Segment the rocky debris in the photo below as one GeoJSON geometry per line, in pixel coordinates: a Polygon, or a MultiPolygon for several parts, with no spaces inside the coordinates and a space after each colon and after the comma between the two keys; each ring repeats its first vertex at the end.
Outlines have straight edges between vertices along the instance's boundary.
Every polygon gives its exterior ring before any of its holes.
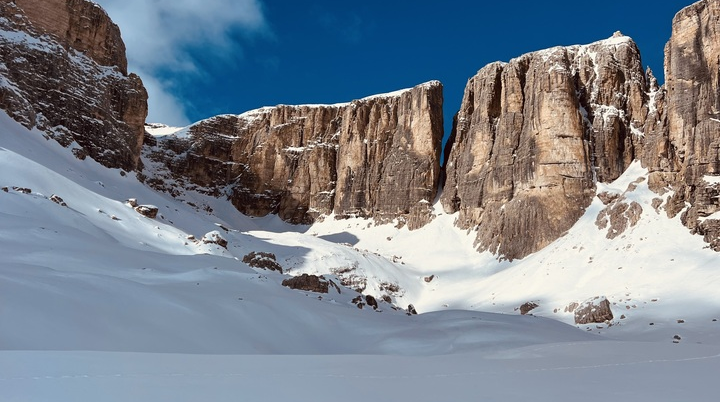
{"type": "Polygon", "coordinates": [[[259,268],[278,272],[282,274],[283,273],[283,269],[277,261],[275,254],[267,252],[251,252],[243,257],[242,262],[247,264],[251,267],[255,268],[259,268]]]}
{"type": "Polygon", "coordinates": [[[604,205],[607,205],[614,201],[621,196],[619,195],[621,194],[604,191],[606,192],[597,193],[597,196],[601,201],[604,205]]]}
{"type": "Polygon", "coordinates": [[[432,275],[424,277],[424,281],[427,283],[433,282],[432,281],[435,277],[435,275],[432,275]]]}
{"type": "Polygon", "coordinates": [[[604,323],[612,321],[614,317],[611,310],[610,303],[606,297],[596,297],[579,304],[574,311],[574,319],[576,324],[604,323]]]}
{"type": "Polygon", "coordinates": [[[12,189],[17,192],[19,192],[25,194],[31,194],[32,192],[32,190],[28,188],[20,187],[13,186],[12,189]]]}
{"type": "Polygon", "coordinates": [[[4,187],[0,188],[1,191],[2,189],[2,191],[7,193],[8,191],[9,193],[9,188],[7,187],[4,187]]]}
{"type": "Polygon", "coordinates": [[[133,198],[131,198],[126,201],[126,202],[130,207],[135,208],[139,206],[137,199],[133,198]]]}
{"type": "Polygon", "coordinates": [[[436,198],[440,173],[440,152],[443,133],[442,100],[442,85],[435,81],[390,94],[373,96],[339,105],[278,106],[258,109],[238,115],[221,115],[199,122],[187,128],[187,135],[180,138],[172,135],[158,139],[157,146],[147,148],[148,159],[154,163],[149,183],[164,191],[172,191],[162,178],[171,178],[185,188],[196,188],[215,196],[226,195],[238,210],[250,216],[262,216],[272,213],[291,223],[311,223],[319,216],[333,213],[339,218],[355,216],[370,218],[382,223],[401,218],[413,230],[432,220],[432,209],[428,201],[436,198]]]}
{"type": "Polygon", "coordinates": [[[329,284],[333,282],[328,280],[323,276],[312,275],[306,274],[301,275],[283,280],[282,285],[292,289],[308,291],[319,293],[329,293],[329,284]]]}
{"type": "Polygon", "coordinates": [[[407,310],[407,314],[410,315],[416,315],[418,314],[416,309],[415,308],[413,304],[409,304],[407,310]]]}
{"type": "Polygon", "coordinates": [[[354,297],[351,301],[352,304],[356,305],[359,309],[363,309],[365,305],[362,295],[357,295],[359,296],[354,297]]]}
{"type": "Polygon", "coordinates": [[[606,228],[610,224],[606,237],[609,239],[613,239],[624,233],[628,227],[634,227],[639,221],[643,210],[640,204],[634,201],[627,203],[623,197],[612,202],[598,214],[595,224],[601,230],[606,228]]]}
{"type": "Polygon", "coordinates": [[[648,87],[637,47],[631,39],[618,33],[609,39],[583,46],[558,47],[524,55],[505,63],[493,63],[483,68],[468,81],[460,110],[456,116],[451,139],[452,146],[447,156],[447,180],[441,200],[446,213],[460,212],[455,224],[464,229],[477,229],[477,244],[479,251],[489,250],[509,260],[523,257],[542,248],[562,235],[578,220],[592,200],[595,180],[605,182],[616,179],[631,164],[648,112],[648,87]]]}
{"type": "Polygon", "coordinates": [[[376,310],[378,309],[378,304],[377,300],[372,296],[370,295],[365,295],[365,300],[366,304],[376,310]]]}
{"type": "Polygon", "coordinates": [[[151,205],[139,205],[133,209],[135,210],[135,211],[142,215],[151,219],[155,219],[157,217],[159,209],[155,206],[151,205]]]}
{"type": "Polygon", "coordinates": [[[367,284],[367,279],[365,276],[355,273],[358,267],[356,262],[352,264],[354,265],[345,267],[333,268],[330,269],[330,273],[336,276],[340,280],[340,284],[348,288],[353,289],[359,293],[361,293],[366,290],[367,284]]]}
{"type": "Polygon", "coordinates": [[[216,244],[219,246],[227,249],[228,241],[217,231],[213,231],[206,233],[201,239],[202,244],[216,244]]]}
{"type": "Polygon", "coordinates": [[[525,303],[519,307],[520,313],[521,315],[525,315],[527,314],[531,311],[539,306],[537,303],[533,302],[527,302],[525,303]]]}
{"type": "Polygon", "coordinates": [[[73,153],[80,158],[89,156],[106,166],[131,171],[139,166],[145,119],[147,114],[147,94],[139,76],[128,74],[124,47],[119,30],[100,7],[88,0],[14,0],[0,3],[0,32],[8,33],[0,36],[0,79],[6,83],[0,87],[0,107],[14,119],[28,128],[36,128],[66,147],[74,146],[73,153]]]}
{"type": "Polygon", "coordinates": [[[67,207],[67,205],[61,197],[57,195],[53,194],[50,198],[50,200],[64,207],[67,207]]]}
{"type": "Polygon", "coordinates": [[[682,339],[681,336],[676,334],[676,335],[673,336],[673,343],[679,343],[681,340],[682,339]]]}

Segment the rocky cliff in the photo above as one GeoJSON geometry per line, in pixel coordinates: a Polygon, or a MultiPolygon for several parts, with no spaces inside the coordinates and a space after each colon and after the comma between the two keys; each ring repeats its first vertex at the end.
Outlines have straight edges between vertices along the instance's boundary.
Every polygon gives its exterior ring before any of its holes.
{"type": "Polygon", "coordinates": [[[154,165],[148,182],[159,188],[172,192],[179,189],[166,183],[181,183],[181,188],[195,189],[215,195],[224,195],[243,213],[254,216],[276,213],[284,220],[295,223],[310,223],[320,215],[353,216],[372,218],[382,223],[397,219],[416,229],[430,220],[430,205],[436,196],[440,171],[439,161],[443,131],[442,102],[442,85],[438,82],[429,82],[413,88],[336,105],[277,106],[264,108],[237,115],[223,115],[199,122],[176,134],[159,139],[147,157],[154,165]]]}
{"type": "Polygon", "coordinates": [[[612,38],[584,46],[558,47],[525,55],[505,63],[494,63],[483,68],[468,82],[452,136],[453,143],[447,159],[447,180],[442,199],[444,207],[448,213],[459,212],[457,226],[477,229],[477,243],[480,250],[490,250],[507,259],[521,258],[549,244],[570,228],[582,214],[594,195],[594,181],[610,181],[618,177],[636,157],[636,151],[648,113],[649,90],[637,47],[631,39],[616,33],[612,38]]]}
{"type": "Polygon", "coordinates": [[[88,0],[14,0],[0,4],[0,108],[28,128],[36,127],[65,146],[72,147],[75,154],[82,158],[89,156],[107,166],[131,171],[138,167],[147,110],[147,94],[139,77],[133,74],[128,75],[125,48],[118,28],[100,7],[88,0]]]}
{"type": "Polygon", "coordinates": [[[696,233],[702,234],[715,250],[720,251],[720,216],[715,215],[720,209],[720,27],[720,0],[704,0],[687,7],[678,13],[673,20],[671,38],[665,48],[666,102],[666,140],[662,145],[667,150],[663,155],[663,164],[647,164],[652,172],[651,179],[659,192],[664,185],[675,192],[668,212],[672,216],[683,210],[683,222],[696,233]]]}

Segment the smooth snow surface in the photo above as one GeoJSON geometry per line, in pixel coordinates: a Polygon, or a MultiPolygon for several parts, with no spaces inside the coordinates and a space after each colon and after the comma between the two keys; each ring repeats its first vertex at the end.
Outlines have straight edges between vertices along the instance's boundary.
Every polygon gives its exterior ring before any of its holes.
{"type": "Polygon", "coordinates": [[[0,188],[0,249],[0,401],[152,401],[309,400],[315,401],[416,400],[565,400],[582,396],[582,400],[714,401],[713,380],[720,367],[720,309],[718,257],[676,220],[650,206],[655,197],[641,180],[627,193],[628,186],[647,173],[636,164],[618,181],[597,190],[621,194],[644,207],[640,223],[612,241],[595,224],[595,218],[604,205],[597,199],[568,235],[522,261],[509,262],[473,249],[474,233],[455,229],[453,216],[440,213],[426,228],[414,231],[359,219],[335,220],[332,216],[312,226],[290,226],[274,217],[254,219],[240,215],[227,201],[189,192],[181,200],[150,190],[132,174],[104,168],[89,159],[82,161],[35,130],[29,132],[0,111],[0,188]],[[249,267],[241,259],[252,251],[273,253],[287,274],[318,273],[338,283],[341,275],[364,284],[366,294],[390,296],[397,307],[382,301],[377,311],[351,303],[358,293],[346,288],[321,295],[280,286],[287,275],[249,267]],[[564,306],[602,295],[613,303],[614,325],[574,326],[564,306]],[[129,199],[159,208],[157,219],[146,218],[130,207],[129,199]],[[527,300],[539,304],[533,315],[520,316],[516,309],[527,300]],[[421,314],[409,317],[403,309],[412,302],[421,314]],[[227,248],[200,239],[227,239],[227,248]],[[51,201],[59,195],[67,206],[51,201]]]}

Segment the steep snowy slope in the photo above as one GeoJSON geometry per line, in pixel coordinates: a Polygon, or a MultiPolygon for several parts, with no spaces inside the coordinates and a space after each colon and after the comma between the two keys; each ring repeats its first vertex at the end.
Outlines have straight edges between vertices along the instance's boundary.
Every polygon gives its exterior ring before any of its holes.
{"type": "MultiPolygon", "coordinates": [[[[0,118],[3,134],[0,138],[0,186],[8,188],[0,193],[0,237],[3,257],[0,270],[1,298],[0,343],[3,349],[84,350],[203,353],[395,353],[432,354],[474,349],[495,348],[496,336],[513,336],[517,345],[566,339],[584,339],[583,334],[552,321],[466,312],[453,313],[440,320],[432,316],[410,317],[386,303],[380,303],[380,312],[357,308],[350,300],[358,295],[347,288],[322,295],[292,290],[279,285],[285,277],[276,272],[253,269],[239,260],[252,251],[273,252],[285,268],[306,269],[311,265],[325,270],[338,265],[361,266],[391,273],[399,269],[388,260],[305,234],[237,230],[261,227],[264,221],[245,218],[234,212],[232,219],[223,220],[151,191],[130,174],[121,175],[119,170],[104,169],[91,160],[79,161],[67,151],[34,131],[27,131],[3,114],[0,118]],[[158,218],[151,219],[138,213],[124,201],[131,198],[159,208],[158,218]],[[227,248],[197,240],[214,230],[228,241],[227,248]],[[478,335],[485,322],[495,328],[487,337],[478,335]],[[66,207],[51,201],[52,196],[60,196],[66,207]],[[416,332],[431,334],[407,339],[407,335],[416,332]],[[537,330],[524,331],[528,324],[537,330]]],[[[230,207],[223,213],[217,204],[218,215],[231,215],[230,207]]]]}

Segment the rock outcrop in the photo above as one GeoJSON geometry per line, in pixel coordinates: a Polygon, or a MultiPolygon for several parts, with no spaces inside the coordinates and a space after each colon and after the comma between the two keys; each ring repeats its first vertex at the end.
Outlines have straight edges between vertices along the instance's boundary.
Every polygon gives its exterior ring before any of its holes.
{"type": "Polygon", "coordinates": [[[666,149],[663,165],[647,163],[651,172],[651,183],[659,183],[658,187],[669,184],[674,192],[671,203],[677,207],[668,209],[671,217],[685,208],[686,203],[690,204],[682,217],[683,222],[693,231],[703,235],[713,249],[720,252],[720,219],[705,219],[720,210],[720,120],[720,27],[717,22],[720,17],[720,0],[703,0],[683,9],[673,19],[671,39],[666,46],[665,53],[667,140],[663,145],[666,149]]]}
{"type": "Polygon", "coordinates": [[[442,85],[438,82],[429,82],[410,89],[356,100],[346,104],[266,107],[239,115],[221,115],[199,122],[176,134],[159,139],[147,155],[154,165],[148,170],[149,182],[158,188],[172,192],[178,190],[165,185],[169,177],[184,187],[201,191],[217,196],[225,195],[239,211],[252,216],[262,216],[273,212],[291,223],[311,223],[320,215],[334,214],[338,217],[359,216],[386,222],[398,219],[413,228],[420,227],[429,221],[432,210],[428,206],[436,196],[440,174],[440,154],[443,131],[442,102],[442,85]]]}
{"type": "Polygon", "coordinates": [[[29,128],[37,128],[67,147],[73,146],[73,151],[80,159],[89,156],[106,166],[132,171],[138,167],[147,112],[147,94],[139,77],[133,74],[128,75],[125,48],[118,28],[98,5],[86,0],[14,0],[0,4],[0,107],[17,121],[29,128]]]}
{"type": "Polygon", "coordinates": [[[593,197],[595,181],[613,181],[634,161],[649,111],[649,88],[636,45],[631,39],[616,33],[612,38],[584,46],[558,47],[525,55],[505,63],[493,63],[482,69],[468,82],[460,110],[456,116],[451,137],[453,144],[447,158],[447,180],[442,198],[443,205],[447,213],[460,212],[456,224],[463,229],[477,229],[477,245],[480,250],[489,250],[509,260],[523,257],[542,248],[566,232],[581,216],[593,197]]]}
{"type": "Polygon", "coordinates": [[[604,323],[612,321],[614,317],[610,306],[610,302],[604,297],[596,297],[586,301],[581,304],[578,304],[574,310],[574,320],[576,324],[604,323]]]}
{"type": "Polygon", "coordinates": [[[331,285],[339,294],[341,289],[333,282],[327,279],[323,276],[305,274],[289,278],[282,281],[282,286],[297,290],[303,290],[318,293],[328,293],[331,285]]]}

